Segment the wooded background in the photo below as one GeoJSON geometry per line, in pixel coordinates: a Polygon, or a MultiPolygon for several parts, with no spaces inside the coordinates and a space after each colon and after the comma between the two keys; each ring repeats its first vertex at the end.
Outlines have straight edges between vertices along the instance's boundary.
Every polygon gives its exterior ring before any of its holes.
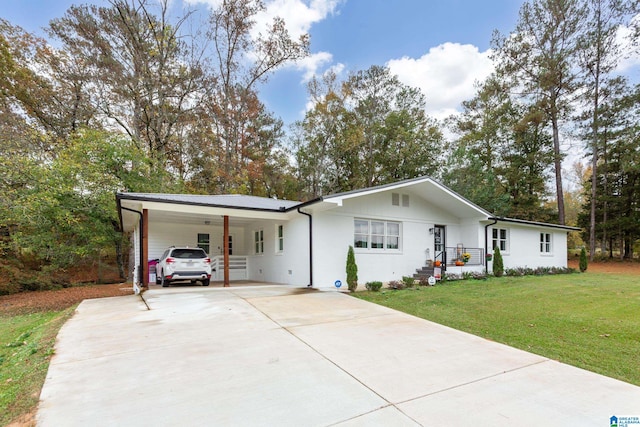
{"type": "Polygon", "coordinates": [[[167,0],[111,0],[103,6],[77,5],[50,23],[44,40],[0,18],[0,198],[1,266],[16,262],[47,273],[106,258],[116,260],[124,277],[123,251],[126,241],[119,229],[114,193],[118,191],[211,194],[233,193],[298,200],[429,175],[495,215],[580,226],[585,232],[570,239],[570,248],[586,244],[590,252],[630,258],[640,231],[640,154],[638,141],[640,88],[615,72],[621,61],[634,52],[639,38],[636,0],[531,0],[522,6],[517,24],[509,34],[494,33],[492,44],[495,73],[477,85],[476,96],[463,103],[461,113],[439,121],[425,114],[425,93],[401,83],[384,65],[354,71],[342,79],[330,72],[309,81],[308,92],[313,104],[303,119],[288,128],[260,100],[259,88],[277,68],[309,56],[309,35],[293,40],[281,19],[275,17],[268,31],[256,37],[251,30],[264,5],[258,0],[225,0],[202,21],[191,10],[178,17],[168,13],[167,0]],[[563,172],[569,170],[579,185],[567,185],[563,172]],[[631,28],[624,41],[619,29],[631,28]]]}

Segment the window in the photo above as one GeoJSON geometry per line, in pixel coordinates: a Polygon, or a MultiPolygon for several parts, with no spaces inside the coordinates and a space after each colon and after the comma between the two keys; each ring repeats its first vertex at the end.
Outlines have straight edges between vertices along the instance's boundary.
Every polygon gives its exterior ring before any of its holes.
{"type": "Polygon", "coordinates": [[[400,250],[400,223],[387,221],[374,220],[354,219],[354,248],[378,250],[400,250]]]}
{"type": "Polygon", "coordinates": [[[551,234],[549,233],[540,233],[540,252],[543,253],[551,253],[552,246],[551,243],[551,234]]]}
{"type": "Polygon", "coordinates": [[[255,254],[263,254],[264,252],[264,232],[262,229],[254,232],[255,254]]]}
{"type": "Polygon", "coordinates": [[[369,236],[369,221],[356,219],[354,222],[354,248],[368,248],[369,236]]]}
{"type": "Polygon", "coordinates": [[[384,249],[385,227],[385,223],[378,221],[370,221],[371,233],[371,243],[370,247],[373,249],[384,249]]]}
{"type": "Polygon", "coordinates": [[[506,252],[508,249],[508,233],[506,229],[493,228],[492,233],[492,248],[498,247],[502,252],[506,252]]]}
{"type": "Polygon", "coordinates": [[[281,253],[283,252],[284,248],[284,240],[283,229],[283,225],[277,225],[277,229],[276,231],[277,235],[276,244],[276,252],[281,253]]]}
{"type": "Polygon", "coordinates": [[[205,233],[198,233],[197,236],[197,247],[203,249],[208,255],[210,252],[210,239],[209,234],[205,233]]]}
{"type": "Polygon", "coordinates": [[[400,224],[393,222],[387,222],[386,245],[386,249],[394,249],[398,250],[400,248],[399,244],[400,234],[400,224]]]}
{"type": "Polygon", "coordinates": [[[403,194],[402,197],[402,206],[405,207],[409,207],[409,195],[403,194]]]}

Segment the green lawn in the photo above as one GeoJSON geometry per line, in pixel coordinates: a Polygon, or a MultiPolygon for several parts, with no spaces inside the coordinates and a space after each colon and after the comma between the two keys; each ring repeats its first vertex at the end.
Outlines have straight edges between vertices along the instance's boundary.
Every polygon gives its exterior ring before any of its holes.
{"type": "Polygon", "coordinates": [[[379,292],[358,292],[354,296],[423,318],[572,365],[631,383],[640,385],[640,276],[586,273],[540,277],[494,278],[486,280],[469,280],[400,291],[386,290],[379,292]]]}
{"type": "Polygon", "coordinates": [[[55,342],[55,338],[61,326],[70,317],[74,310],[75,306],[62,311],[51,311],[11,316],[0,316],[0,426],[6,425],[18,416],[26,413],[37,405],[41,388],[44,381],[55,342]]]}

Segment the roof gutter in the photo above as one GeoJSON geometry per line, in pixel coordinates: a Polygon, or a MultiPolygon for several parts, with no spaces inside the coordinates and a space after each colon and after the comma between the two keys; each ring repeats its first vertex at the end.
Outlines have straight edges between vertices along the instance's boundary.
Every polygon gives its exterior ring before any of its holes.
{"type": "Polygon", "coordinates": [[[308,214],[301,212],[300,209],[319,202],[321,202],[325,199],[321,196],[314,199],[312,199],[306,202],[301,203],[285,210],[287,212],[291,211],[295,209],[296,210],[300,213],[304,215],[308,215],[308,214]]]}
{"type": "Polygon", "coordinates": [[[308,217],[309,219],[309,283],[306,287],[313,287],[313,249],[312,234],[313,236],[312,229],[312,215],[308,213],[302,212],[298,206],[297,212],[308,217]]]}
{"type": "Polygon", "coordinates": [[[497,224],[498,220],[497,218],[488,218],[494,221],[493,223],[490,223],[485,226],[484,235],[485,233],[485,269],[488,273],[488,259],[486,255],[489,253],[488,244],[488,228],[493,225],[497,224]]]}
{"type": "Polygon", "coordinates": [[[534,226],[551,228],[562,229],[568,231],[580,231],[582,228],[564,225],[554,224],[532,221],[516,219],[512,218],[496,217],[490,217],[487,219],[492,220],[502,222],[518,224],[534,226]]]}
{"type": "MultiPolygon", "coordinates": [[[[150,197],[130,195],[126,193],[116,193],[117,204],[120,204],[120,200],[125,200],[143,202],[148,202],[179,205],[209,207],[213,208],[238,210],[258,212],[287,212],[296,208],[299,206],[301,207],[307,205],[309,202],[295,205],[288,208],[281,206],[277,208],[264,208],[245,206],[226,205],[209,203],[195,202],[180,200],[169,200],[165,199],[161,200],[156,198],[150,197]]],[[[311,202],[315,202],[318,200],[313,200],[311,202]]]]}
{"type": "MultiPolygon", "coordinates": [[[[143,217],[143,213],[139,211],[122,206],[119,207],[119,208],[139,215],[139,256],[140,262],[137,271],[135,272],[138,278],[138,282],[139,284],[143,283],[142,271],[143,265],[142,266],[143,258],[143,217]]],[[[121,228],[122,226],[122,216],[120,212],[121,228]]]]}

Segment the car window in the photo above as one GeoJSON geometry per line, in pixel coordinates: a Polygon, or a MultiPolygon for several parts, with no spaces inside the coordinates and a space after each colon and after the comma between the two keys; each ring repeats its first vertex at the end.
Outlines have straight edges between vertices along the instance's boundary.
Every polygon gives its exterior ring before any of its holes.
{"type": "Polygon", "coordinates": [[[206,258],[206,253],[201,249],[195,248],[193,249],[174,249],[171,255],[173,258],[184,259],[199,259],[206,258]]]}

